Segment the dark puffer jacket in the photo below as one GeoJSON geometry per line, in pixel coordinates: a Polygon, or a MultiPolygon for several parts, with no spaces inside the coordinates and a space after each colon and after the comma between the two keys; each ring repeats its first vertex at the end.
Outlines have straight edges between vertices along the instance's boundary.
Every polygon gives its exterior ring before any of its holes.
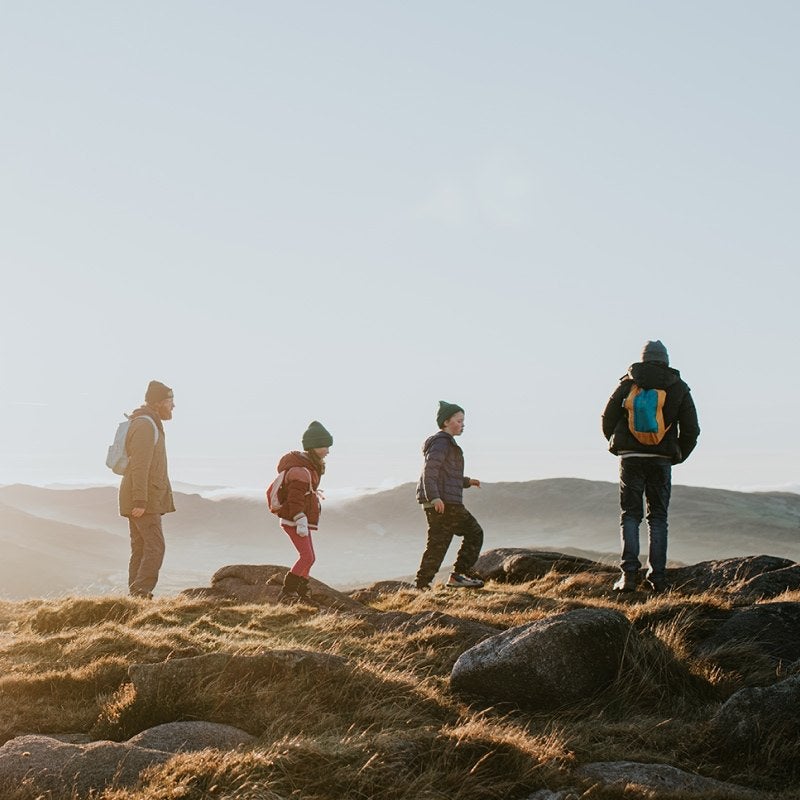
{"type": "Polygon", "coordinates": [[[657,362],[637,362],[631,366],[608,402],[602,417],[602,427],[604,435],[609,442],[609,450],[615,454],[630,452],[663,456],[670,459],[673,464],[683,463],[695,448],[700,431],[696,409],[688,385],[681,379],[679,371],[657,362]],[[664,389],[666,393],[663,411],[664,423],[668,429],[660,443],[653,445],[642,444],[631,434],[628,423],[628,412],[623,403],[634,384],[644,389],[664,389]]]}
{"type": "MultiPolygon", "coordinates": [[[[294,523],[297,519],[303,515],[307,517],[309,526],[313,529],[319,524],[321,508],[317,491],[320,480],[320,476],[313,462],[304,452],[293,451],[284,455],[280,460],[277,467],[278,472],[286,471],[282,490],[285,486],[285,499],[280,509],[279,516],[282,520],[294,523]]],[[[283,491],[279,496],[283,499],[283,491]]]]}
{"type": "Polygon", "coordinates": [[[463,489],[470,487],[470,479],[464,476],[464,461],[463,452],[452,435],[442,430],[427,439],[423,445],[424,465],[416,493],[418,503],[423,504],[438,499],[450,504],[463,504],[463,489]]]}

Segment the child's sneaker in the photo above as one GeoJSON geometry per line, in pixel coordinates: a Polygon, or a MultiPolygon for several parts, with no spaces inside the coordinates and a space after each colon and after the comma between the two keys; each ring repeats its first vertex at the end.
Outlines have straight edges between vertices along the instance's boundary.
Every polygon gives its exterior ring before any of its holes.
{"type": "Polygon", "coordinates": [[[481,588],[484,586],[484,582],[478,578],[473,578],[463,574],[453,572],[450,575],[448,580],[445,585],[450,588],[481,588]]]}

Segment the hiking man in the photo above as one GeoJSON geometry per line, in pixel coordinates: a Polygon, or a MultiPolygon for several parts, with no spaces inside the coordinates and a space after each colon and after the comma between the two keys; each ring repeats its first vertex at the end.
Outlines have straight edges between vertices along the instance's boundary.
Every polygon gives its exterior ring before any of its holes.
{"type": "Polygon", "coordinates": [[[427,438],[423,445],[424,465],[417,489],[417,501],[423,506],[428,522],[427,543],[416,577],[416,588],[427,589],[439,568],[454,535],[463,537],[453,569],[445,586],[452,588],[481,588],[484,584],[482,580],[469,572],[479,556],[483,541],[483,530],[463,504],[463,489],[471,487],[480,487],[480,480],[464,476],[464,455],[454,437],[461,435],[464,429],[464,409],[457,405],[440,400],[437,416],[438,432],[427,438]]]}
{"type": "Polygon", "coordinates": [[[128,582],[130,595],[151,598],[159,576],[165,550],[161,516],[175,510],[172,491],[168,475],[163,421],[171,419],[175,405],[172,389],[157,381],[150,381],[145,396],[145,404],[132,413],[125,444],[129,461],[120,485],[119,496],[120,515],[129,519],[131,547],[128,582]]]}
{"type": "Polygon", "coordinates": [[[639,559],[639,529],[643,516],[643,497],[646,502],[649,543],[647,582],[654,593],[666,590],[668,511],[671,492],[671,466],[685,462],[695,447],[700,431],[696,410],[689,388],[676,369],[670,368],[667,350],[660,340],[645,342],[640,362],[632,364],[609,400],[602,416],[602,429],[612,453],[620,457],[620,495],[622,552],[621,565],[622,575],[614,585],[615,590],[623,592],[634,591],[637,587],[641,566],[639,559]]]}

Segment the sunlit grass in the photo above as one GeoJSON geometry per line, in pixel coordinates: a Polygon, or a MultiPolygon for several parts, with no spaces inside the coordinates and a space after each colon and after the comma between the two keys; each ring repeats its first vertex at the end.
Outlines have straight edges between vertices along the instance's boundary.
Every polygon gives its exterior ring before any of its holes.
{"type": "MultiPolygon", "coordinates": [[[[226,798],[261,800],[355,798],[520,800],[539,788],[577,786],[570,768],[587,761],[628,760],[671,764],[686,770],[725,779],[734,774],[741,783],[767,790],[770,797],[792,799],[792,783],[780,766],[741,764],[721,766],[703,744],[706,719],[739,686],[778,679],[775,668],[746,643],[733,643],[702,658],[693,655],[692,643],[733,607],[720,593],[615,596],[606,574],[567,575],[552,573],[518,586],[490,583],[484,591],[400,591],[377,598],[373,611],[412,614],[434,611],[502,630],[580,607],[610,608],[626,614],[637,631],[624,651],[620,672],[612,686],[583,705],[545,714],[464,702],[449,691],[449,672],[457,657],[481,635],[465,635],[457,624],[434,622],[413,630],[381,629],[375,617],[321,612],[307,606],[272,606],[178,598],[148,602],[126,598],[80,598],[0,604],[0,734],[2,741],[26,733],[93,732],[94,737],[120,739],[178,715],[236,725],[258,737],[256,745],[245,751],[183,754],[147,773],[138,789],[106,790],[101,800],[148,800],[226,798]],[[251,655],[294,649],[323,652],[346,660],[336,679],[319,680],[314,674],[237,687],[208,685],[205,691],[189,692],[175,708],[139,709],[126,671],[132,665],[212,653],[251,655]]],[[[798,742],[774,742],[775,764],[800,759],[798,742]]],[[[12,787],[2,796],[12,800],[34,800],[24,787],[12,787]]],[[[589,798],[614,796],[598,788],[589,798]]],[[[780,599],[798,601],[797,591],[780,599]]],[[[645,797],[632,790],[625,797],[645,797]]]]}

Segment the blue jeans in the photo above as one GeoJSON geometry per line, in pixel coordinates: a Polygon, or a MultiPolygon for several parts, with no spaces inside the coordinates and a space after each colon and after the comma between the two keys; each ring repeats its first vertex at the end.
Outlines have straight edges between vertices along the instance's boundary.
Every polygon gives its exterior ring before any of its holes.
{"type": "Polygon", "coordinates": [[[641,567],[639,560],[639,529],[644,513],[644,499],[646,501],[649,538],[648,575],[663,578],[665,574],[668,530],[668,509],[671,493],[671,463],[669,459],[655,458],[628,457],[620,459],[620,495],[622,552],[621,567],[624,572],[638,571],[641,567]]]}

